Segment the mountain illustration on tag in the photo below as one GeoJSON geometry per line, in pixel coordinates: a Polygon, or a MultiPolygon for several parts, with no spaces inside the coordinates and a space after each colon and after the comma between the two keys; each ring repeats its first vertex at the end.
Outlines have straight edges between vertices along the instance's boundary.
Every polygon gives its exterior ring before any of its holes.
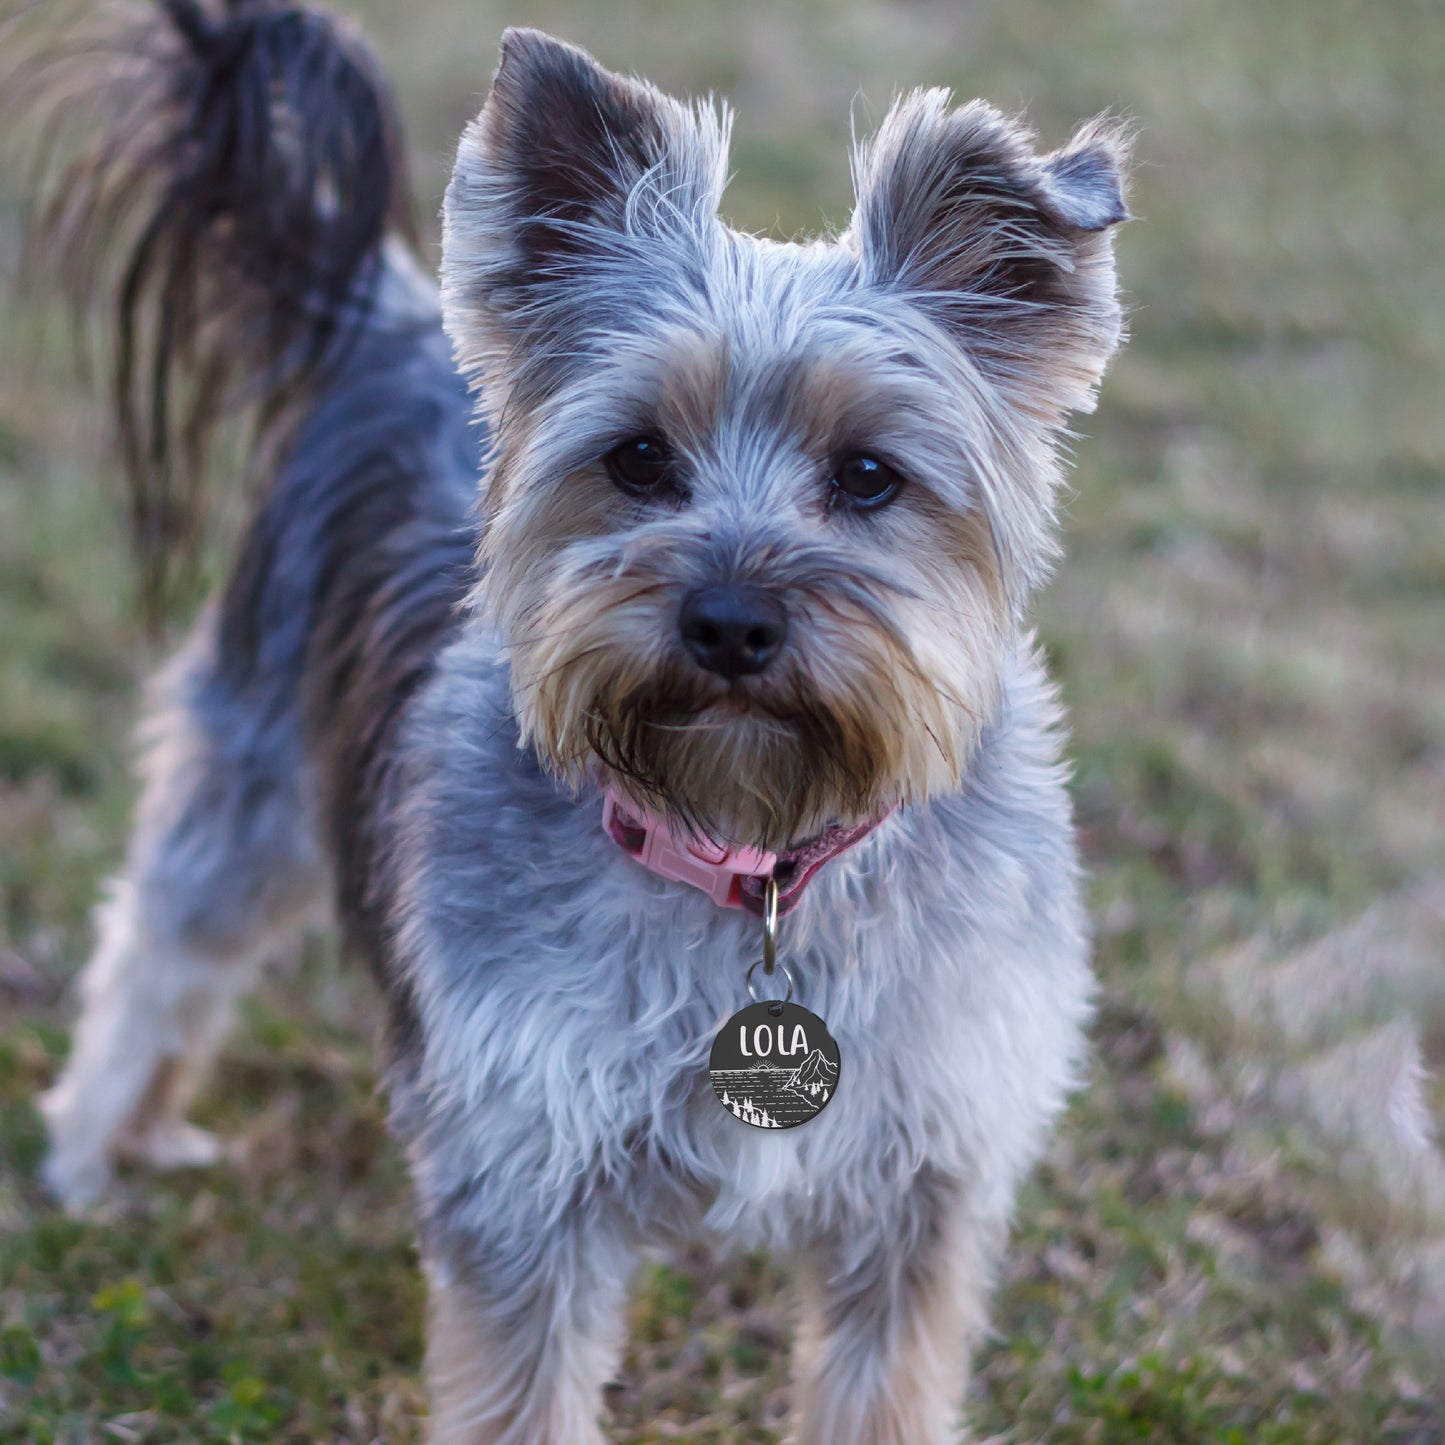
{"type": "Polygon", "coordinates": [[[835,1095],[840,1074],[839,1050],[820,1017],[797,1005],[775,1001],[754,1004],[734,1014],[720,1030],[712,1049],[709,1072],[720,1104],[740,1122],[762,1129],[787,1129],[812,1119],[835,1095]]]}
{"type": "Polygon", "coordinates": [[[790,1078],[789,1087],[796,1090],[805,1090],[813,1097],[823,1096],[822,1102],[826,1102],[826,1097],[835,1088],[839,1073],[838,1067],[830,1063],[819,1048],[814,1050],[805,1062],[790,1078]]]}

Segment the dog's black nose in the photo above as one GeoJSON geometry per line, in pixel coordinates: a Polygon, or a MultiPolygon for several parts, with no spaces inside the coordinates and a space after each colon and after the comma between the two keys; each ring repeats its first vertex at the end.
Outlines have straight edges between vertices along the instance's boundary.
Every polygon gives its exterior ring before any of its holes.
{"type": "Polygon", "coordinates": [[[760,587],[747,584],[720,584],[695,591],[684,600],[679,619],[681,636],[691,656],[706,670],[727,678],[760,673],[780,650],[787,632],[787,613],[782,603],[760,587]]]}

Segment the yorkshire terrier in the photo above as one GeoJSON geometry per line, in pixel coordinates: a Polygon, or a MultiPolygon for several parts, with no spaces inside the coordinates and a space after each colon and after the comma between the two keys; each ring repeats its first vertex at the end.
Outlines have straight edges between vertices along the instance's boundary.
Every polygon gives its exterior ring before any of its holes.
{"type": "MultiPolygon", "coordinates": [[[[116,396],[140,539],[155,561],[181,534],[196,436],[226,408],[255,408],[267,480],[233,571],[161,678],[145,729],[144,787],[124,869],[102,911],[72,1055],[43,1104],[52,1142],[44,1179],[73,1208],[98,1198],[118,1157],[170,1166],[212,1161],[219,1146],[184,1119],[241,991],[324,903],[387,991],[391,1121],[411,1160],[429,1290],[430,1440],[453,1445],[585,1445],[602,1440],[602,1390],[618,1363],[628,1282],[642,1250],[689,1241],[781,1252],[799,1275],[795,1440],[807,1445],[923,1445],[952,1439],[1015,1193],[1080,1072],[1092,978],[1056,700],[1025,616],[1054,556],[1062,444],[1122,338],[1111,232],[1125,218],[1126,135],[1102,119],[1044,155],[1020,121],[933,89],[904,95],[854,157],[856,208],[843,234],[796,245],[736,232],[718,217],[728,166],[728,112],[678,101],[534,30],[507,31],[487,103],[463,135],[446,199],[439,291],[407,238],[392,104],[363,42],[321,14],[276,0],[160,0],[161,19],[132,31],[88,98],[115,101],[110,121],[57,179],[48,222],[71,277],[117,281],[116,396]],[[713,1039],[756,989],[777,1015],[783,978],[837,1051],[801,1069],[802,1035],[778,1027],[776,1089],[805,1114],[714,1090],[713,1039]]],[[[775,1040],[743,1024],[740,1043],[754,1057],[775,1040]]]]}

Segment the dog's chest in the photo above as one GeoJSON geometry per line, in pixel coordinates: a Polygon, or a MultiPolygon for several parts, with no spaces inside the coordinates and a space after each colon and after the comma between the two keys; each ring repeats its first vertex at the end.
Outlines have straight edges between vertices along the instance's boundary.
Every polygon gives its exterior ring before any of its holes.
{"type": "Polygon", "coordinates": [[[532,1175],[562,1182],[583,1174],[610,1178],[629,1192],[677,1189],[720,1233],[767,1242],[822,1195],[866,1197],[929,1141],[936,1151],[950,1128],[943,1106],[964,1084],[950,1085],[959,1001],[891,955],[917,955],[918,941],[883,929],[863,942],[815,906],[784,922],[782,954],[803,1003],[823,1016],[840,1047],[840,1076],[825,1110],[794,1129],[763,1130],[741,1120],[719,1103],[707,1067],[716,1034],[749,999],[745,975],[762,947],[759,922],[647,874],[598,833],[575,838],[558,876],[533,880],[526,905],[439,936],[432,910],[433,942],[418,972],[430,1069],[438,1093],[466,1100],[464,1134],[490,1157],[530,1158],[532,1175]]]}
{"type": "Polygon", "coordinates": [[[1066,801],[1059,776],[1044,766],[1000,758],[980,776],[975,795],[931,810],[899,813],[850,854],[827,865],[782,927],[780,958],[793,972],[799,1003],[823,1017],[841,1052],[838,1086],[822,1113],[793,1129],[761,1131],[723,1111],[707,1072],[716,1031],[747,1002],[746,971],[762,952],[759,920],[645,871],[602,833],[600,803],[563,796],[502,729],[504,680],[484,667],[463,669],[428,702],[416,740],[421,761],[400,816],[399,952],[419,1017],[416,1114],[440,1173],[518,1202],[569,1196],[585,1180],[640,1201],[674,1198],[735,1237],[809,1210],[814,1200],[868,1202],[921,1167],[1006,1180],[1028,1155],[1073,1077],[1089,986],[1066,801]]]}

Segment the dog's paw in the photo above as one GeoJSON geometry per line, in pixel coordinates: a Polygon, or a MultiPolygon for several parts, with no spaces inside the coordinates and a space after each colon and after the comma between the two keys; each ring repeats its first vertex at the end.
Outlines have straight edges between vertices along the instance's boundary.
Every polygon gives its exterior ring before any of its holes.
{"type": "Polygon", "coordinates": [[[39,1182],[51,1199],[71,1215],[84,1213],[109,1193],[113,1175],[109,1151],[96,1133],[77,1126],[77,1109],[60,1088],[53,1088],[36,1100],[37,1109],[46,1126],[49,1149],[38,1170],[39,1182]]]}
{"type": "Polygon", "coordinates": [[[173,1121],[163,1124],[154,1124],[142,1132],[130,1135],[122,1140],[119,1147],[120,1156],[127,1162],[160,1171],[210,1167],[223,1157],[224,1145],[216,1135],[183,1121],[173,1121]]]}
{"type": "Polygon", "coordinates": [[[55,1150],[51,1152],[40,1165],[39,1176],[41,1184],[49,1196],[69,1214],[78,1215],[87,1211],[108,1193],[112,1180],[112,1171],[106,1157],[55,1150]]]}

